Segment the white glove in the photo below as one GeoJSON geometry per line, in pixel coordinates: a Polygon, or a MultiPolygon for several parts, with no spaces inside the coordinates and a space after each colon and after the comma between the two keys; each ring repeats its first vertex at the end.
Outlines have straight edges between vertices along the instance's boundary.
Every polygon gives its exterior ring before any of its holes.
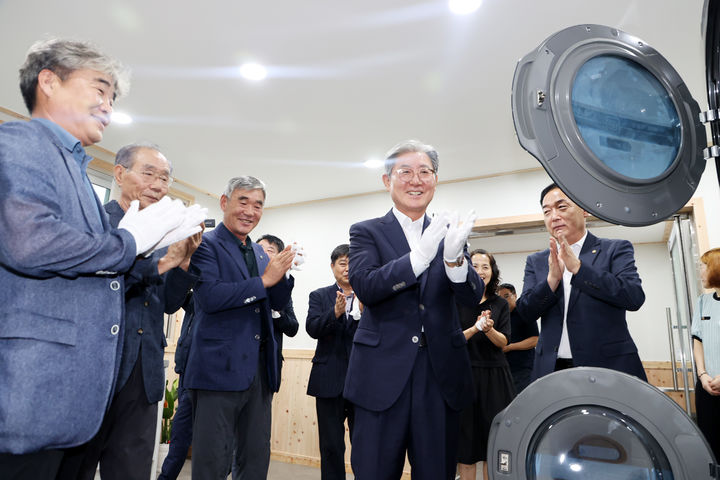
{"type": "Polygon", "coordinates": [[[349,314],[355,321],[359,321],[361,317],[360,302],[357,298],[357,296],[355,296],[353,303],[352,308],[349,314]]]}
{"type": "Polygon", "coordinates": [[[449,220],[450,225],[445,238],[443,257],[446,262],[454,262],[462,255],[477,215],[472,209],[461,222],[458,222],[458,214],[454,211],[449,220]]]}
{"type": "Polygon", "coordinates": [[[295,252],[295,255],[293,259],[292,264],[290,268],[292,270],[302,270],[301,266],[305,263],[306,257],[305,259],[306,254],[303,247],[296,242],[293,242],[291,246],[291,251],[295,252]]]}
{"type": "Polygon", "coordinates": [[[144,253],[153,248],[167,233],[180,225],[183,221],[185,208],[180,200],[173,201],[169,197],[165,197],[159,201],[139,211],[139,203],[136,199],[131,202],[127,211],[118,224],[118,228],[127,230],[135,238],[136,250],[136,255],[144,253]]]}
{"type": "Polygon", "coordinates": [[[418,276],[427,268],[436,255],[439,244],[445,236],[448,230],[447,221],[447,213],[443,212],[438,216],[433,216],[430,223],[423,233],[417,245],[410,251],[410,259],[414,273],[418,276]]]}
{"type": "Polygon", "coordinates": [[[204,208],[197,204],[194,204],[189,207],[185,208],[183,204],[184,214],[182,223],[174,229],[170,231],[149,251],[144,255],[148,256],[155,251],[166,247],[172,244],[182,240],[201,231],[200,225],[207,217],[208,208],[204,208]]]}
{"type": "Polygon", "coordinates": [[[475,326],[478,330],[483,331],[487,326],[487,316],[483,315],[476,321],[475,326]]]}

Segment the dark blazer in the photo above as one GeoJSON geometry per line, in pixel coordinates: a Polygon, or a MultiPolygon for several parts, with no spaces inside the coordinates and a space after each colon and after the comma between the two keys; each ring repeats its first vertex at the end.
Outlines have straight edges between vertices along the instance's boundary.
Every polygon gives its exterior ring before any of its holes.
{"type": "MultiPolygon", "coordinates": [[[[273,287],[266,289],[260,277],[251,277],[236,238],[221,222],[215,229],[203,235],[203,241],[192,258],[192,263],[200,269],[200,278],[194,290],[195,312],[193,339],[186,368],[184,382],[186,388],[221,391],[243,391],[248,389],[256,375],[260,353],[265,356],[269,386],[273,392],[279,389],[278,356],[273,323],[271,317],[271,308],[280,311],[288,305],[293,285],[292,277],[283,279],[273,287]],[[260,350],[263,333],[267,335],[265,347],[260,350]]],[[[259,245],[252,243],[259,274],[263,273],[269,261],[268,257],[259,245]]]]}
{"type": "MultiPolygon", "coordinates": [[[[413,272],[409,256],[410,248],[402,229],[391,210],[386,216],[354,224],[350,231],[349,279],[354,291],[364,306],[363,315],[355,335],[345,384],[344,397],[366,410],[381,411],[387,409],[395,402],[405,387],[414,366],[422,325],[427,339],[430,360],[443,396],[449,407],[459,411],[472,399],[472,379],[466,341],[459,322],[455,300],[472,307],[481,301],[484,283],[470,266],[464,283],[453,283],[447,277],[443,260],[443,243],[427,270],[418,279],[413,272]]],[[[430,223],[426,215],[424,229],[430,223]]],[[[465,252],[466,262],[470,263],[470,257],[465,252]]]]}
{"type": "MultiPolygon", "coordinates": [[[[188,293],[197,280],[199,272],[192,264],[187,272],[177,266],[162,275],[158,274],[158,261],[168,252],[166,248],[154,253],[148,258],[138,257],[131,270],[126,274],[125,315],[125,323],[121,362],[116,385],[116,391],[120,390],[128,379],[142,350],[142,376],[148,403],[155,403],[162,399],[165,387],[164,348],[167,344],[164,332],[164,313],[172,314],[181,307],[188,293]]],[[[118,202],[114,200],[104,205],[112,226],[115,228],[125,214],[118,202]]]]}
{"type": "Polygon", "coordinates": [[[125,230],[112,229],[101,204],[85,183],[85,172],[59,138],[38,120],[27,122],[10,122],[0,125],[0,306],[0,453],[22,454],[40,450],[70,447],[87,442],[98,430],[112,394],[120,358],[124,301],[124,280],[121,272],[127,271],[135,261],[136,249],[133,237],[125,230]]]}
{"type": "Polygon", "coordinates": [[[274,332],[274,336],[277,344],[278,378],[278,385],[280,385],[282,377],[281,378],[282,365],[284,358],[282,354],[283,344],[283,335],[287,335],[289,337],[293,337],[297,334],[299,327],[299,323],[295,314],[293,306],[292,300],[291,298],[287,305],[283,310],[279,311],[280,317],[276,318],[273,318],[274,332]]]}
{"type": "MultiPolygon", "coordinates": [[[[636,311],[643,305],[645,297],[635,265],[633,248],[629,241],[598,238],[588,232],[579,256],[581,263],[580,271],[572,277],[567,319],[567,324],[573,361],[576,366],[604,367],[624,372],[646,380],[646,376],[638,355],[636,346],[629,333],[626,321],[626,310],[636,311]]],[[[564,292],[562,280],[556,291],[552,292],[547,282],[549,249],[528,256],[526,263],[523,292],[515,307],[526,320],[541,317],[541,326],[532,379],[553,373],[562,331],[564,304],[564,292]]]]}
{"type": "Polygon", "coordinates": [[[313,338],[318,340],[308,384],[307,394],[315,397],[332,398],[342,395],[353,338],[359,322],[343,313],[340,318],[336,318],[334,310],[336,299],[336,294],[339,290],[337,283],[317,290],[310,293],[308,314],[306,321],[306,331],[313,338]]]}

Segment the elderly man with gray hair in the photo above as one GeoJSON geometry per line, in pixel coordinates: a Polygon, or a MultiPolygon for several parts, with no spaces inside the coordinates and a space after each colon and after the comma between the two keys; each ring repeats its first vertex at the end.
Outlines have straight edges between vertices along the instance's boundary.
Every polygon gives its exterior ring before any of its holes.
{"type": "Polygon", "coordinates": [[[193,406],[192,479],[226,479],[232,460],[234,438],[245,450],[237,453],[245,460],[238,473],[239,479],[258,480],[267,478],[270,452],[271,410],[272,395],[279,387],[279,364],[271,310],[282,311],[289,303],[294,281],[286,274],[293,264],[294,254],[290,245],[271,258],[249,236],[262,217],[266,196],[264,184],[252,176],[231,178],[220,202],[224,221],[206,235],[190,261],[202,272],[194,290],[195,302],[195,324],[192,343],[185,372],[184,385],[190,390],[193,406]]]}
{"type": "Polygon", "coordinates": [[[171,236],[177,239],[198,230],[184,228],[185,207],[167,200],[140,211],[134,206],[113,229],[85,173],[90,159],[83,148],[101,141],[116,99],[127,89],[126,73],[119,63],[87,43],[54,39],[33,44],[20,71],[20,89],[33,120],[26,122],[10,122],[0,125],[0,302],[3,307],[0,316],[0,479],[54,479],[66,449],[87,442],[98,430],[113,393],[121,348],[125,288],[123,274],[131,269],[138,255],[150,252],[171,236]]]}
{"type": "MultiPolygon", "coordinates": [[[[128,288],[125,294],[125,320],[121,360],[113,398],[98,434],[88,443],[66,454],[57,480],[93,480],[99,462],[102,480],[150,479],[156,432],[158,403],[163,397],[165,372],[164,363],[164,313],[172,314],[182,306],[188,293],[198,278],[199,271],[190,265],[190,259],[200,243],[203,233],[199,233],[155,252],[150,257],[139,257],[125,277],[128,288]]],[[[138,201],[140,211],[158,202],[167,195],[172,179],[172,165],[156,145],[146,141],[125,146],[118,151],[115,161],[114,178],[121,191],[119,200],[113,200],[105,205],[111,226],[117,226],[134,200],[138,201]]]]}

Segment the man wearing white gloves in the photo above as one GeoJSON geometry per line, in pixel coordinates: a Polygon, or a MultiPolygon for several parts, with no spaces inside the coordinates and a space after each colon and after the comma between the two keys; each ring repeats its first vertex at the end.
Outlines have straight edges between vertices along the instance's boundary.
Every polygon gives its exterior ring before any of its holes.
{"type": "Polygon", "coordinates": [[[438,157],[433,147],[411,140],[397,145],[388,153],[383,181],[394,203],[393,209],[384,216],[355,224],[350,231],[349,280],[364,309],[355,335],[343,395],[356,405],[351,462],[357,480],[401,479],[406,451],[411,464],[414,479],[453,479],[455,474],[460,411],[472,398],[471,373],[465,338],[456,312],[455,301],[472,307],[480,302],[484,288],[483,282],[469,265],[466,243],[476,215],[472,212],[460,221],[456,214],[427,217],[426,210],[433,197],[437,183],[438,157]]]}
{"type": "Polygon", "coordinates": [[[120,64],[87,43],[54,39],[33,44],[20,71],[20,89],[33,120],[26,122],[10,122],[0,125],[0,303],[0,466],[0,479],[54,479],[66,449],[86,442],[97,433],[113,392],[120,354],[125,296],[123,273],[130,269],[138,255],[155,248],[170,231],[182,225],[186,209],[159,207],[129,214],[126,228],[112,228],[85,172],[90,158],[83,148],[100,141],[110,120],[114,101],[127,90],[126,73],[120,64]]]}
{"type": "MultiPolygon", "coordinates": [[[[57,480],[93,480],[99,462],[102,480],[150,479],[156,431],[158,402],[162,399],[165,385],[164,352],[166,341],[164,334],[164,313],[172,314],[182,306],[189,291],[198,279],[199,269],[190,266],[190,260],[201,241],[202,232],[155,251],[152,255],[139,257],[126,275],[125,320],[121,360],[113,398],[98,434],[88,443],[77,448],[66,454],[57,480]]],[[[140,211],[166,198],[172,179],[172,166],[156,145],[148,143],[136,143],[121,148],[116,155],[114,171],[115,180],[121,191],[120,199],[111,201],[105,205],[111,226],[117,226],[135,200],[140,211]]],[[[206,209],[195,206],[185,212],[196,211],[195,225],[199,227],[206,214],[206,209]]]]}

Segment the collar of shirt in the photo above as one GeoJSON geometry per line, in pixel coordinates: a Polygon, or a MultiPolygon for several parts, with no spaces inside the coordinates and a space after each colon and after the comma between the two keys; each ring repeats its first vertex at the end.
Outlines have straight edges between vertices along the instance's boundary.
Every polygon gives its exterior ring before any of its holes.
{"type": "Polygon", "coordinates": [[[80,141],[60,126],[50,120],[43,118],[33,118],[32,121],[36,121],[47,127],[49,129],[57,136],[66,150],[71,153],[80,166],[82,171],[85,172],[85,169],[92,157],[88,156],[82,146],[80,141]]]}
{"type": "Polygon", "coordinates": [[[392,210],[404,233],[411,249],[413,249],[422,236],[422,233],[425,215],[414,221],[412,220],[406,215],[393,206],[392,210]]]}

